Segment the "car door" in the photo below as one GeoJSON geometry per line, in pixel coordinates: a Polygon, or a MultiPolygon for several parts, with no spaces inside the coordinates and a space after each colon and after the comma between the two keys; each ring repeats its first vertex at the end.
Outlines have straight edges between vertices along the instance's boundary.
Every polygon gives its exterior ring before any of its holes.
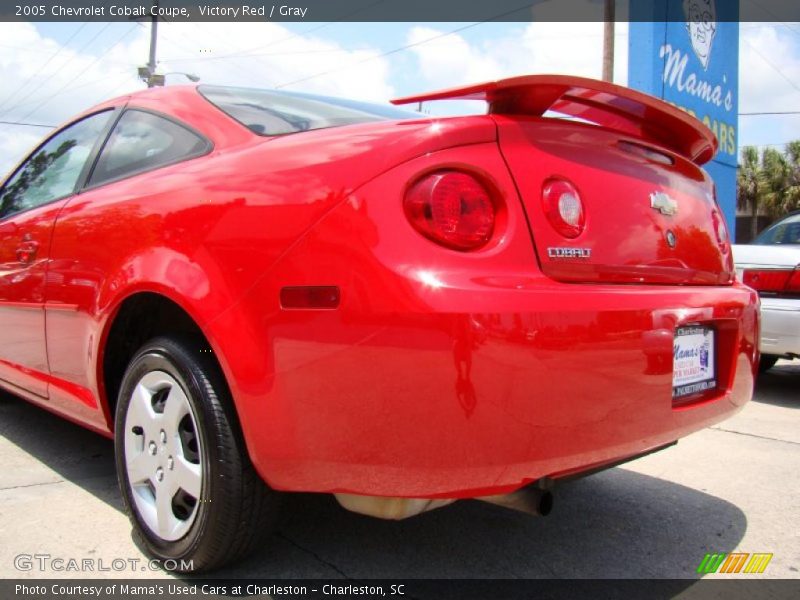
{"type": "Polygon", "coordinates": [[[86,117],[62,129],[47,140],[26,159],[0,189],[0,385],[15,390],[23,390],[46,398],[49,374],[45,336],[44,295],[50,243],[54,223],[59,212],[80,184],[110,125],[112,110],[107,110],[86,117]]]}

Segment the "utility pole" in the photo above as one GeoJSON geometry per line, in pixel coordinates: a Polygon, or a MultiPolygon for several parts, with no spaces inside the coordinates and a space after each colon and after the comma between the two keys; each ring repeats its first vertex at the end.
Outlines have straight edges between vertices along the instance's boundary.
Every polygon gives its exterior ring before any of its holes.
{"type": "MultiPolygon", "coordinates": [[[[156,57],[157,35],[157,25],[158,19],[156,15],[158,11],[151,11],[151,30],[148,68],[150,76],[147,81],[148,87],[154,87],[153,76],[156,70],[156,57]]],[[[157,9],[158,5],[158,0],[155,0],[154,5],[157,9]]]]}
{"type": "Polygon", "coordinates": [[[157,18],[159,4],[159,0],[153,0],[151,13],[151,29],[149,53],[149,59],[146,67],[138,67],[138,75],[140,79],[147,83],[148,88],[164,85],[165,79],[163,75],[156,74],[157,63],[156,59],[157,39],[157,30],[158,16],[157,18]]]}
{"type": "Polygon", "coordinates": [[[603,48],[602,78],[604,81],[613,82],[614,60],[615,7],[615,0],[605,0],[604,11],[604,25],[603,48]]]}

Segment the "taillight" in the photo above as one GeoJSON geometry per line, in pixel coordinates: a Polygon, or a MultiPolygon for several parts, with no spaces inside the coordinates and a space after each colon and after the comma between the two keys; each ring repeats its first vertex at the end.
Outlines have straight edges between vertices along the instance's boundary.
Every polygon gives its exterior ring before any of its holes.
{"type": "Polygon", "coordinates": [[[800,292],[800,267],[793,269],[746,269],[743,273],[743,282],[747,285],[761,292],[792,292],[796,293],[800,292]]]}
{"type": "Polygon", "coordinates": [[[447,170],[432,173],[424,177],[408,189],[404,201],[404,206],[407,217],[412,225],[424,236],[441,245],[458,250],[475,250],[485,245],[490,239],[494,230],[496,210],[489,191],[478,179],[466,172],[447,170]]]}
{"type": "Polygon", "coordinates": [[[800,264],[795,269],[786,286],[785,291],[795,293],[800,293],[800,264]]]}
{"type": "Polygon", "coordinates": [[[544,211],[548,220],[557,232],[568,238],[575,238],[584,230],[585,218],[583,204],[577,189],[569,181],[553,178],[546,181],[543,187],[542,198],[544,211]]]}

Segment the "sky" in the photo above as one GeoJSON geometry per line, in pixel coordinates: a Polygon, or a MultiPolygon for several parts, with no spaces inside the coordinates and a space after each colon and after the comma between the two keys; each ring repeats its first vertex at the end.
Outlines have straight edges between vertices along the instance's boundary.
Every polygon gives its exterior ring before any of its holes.
{"type": "MultiPolygon", "coordinates": [[[[600,78],[603,23],[334,23],[158,23],[158,72],[167,74],[167,86],[187,83],[182,73],[192,73],[208,83],[294,90],[383,102],[403,95],[529,73],[564,73],[600,78]]],[[[150,32],[150,23],[129,22],[111,23],[4,23],[0,26],[0,121],[27,123],[23,125],[0,124],[0,177],[15,166],[54,126],[100,101],[144,88],[135,70],[147,62],[150,32]]],[[[800,23],[741,23],[740,32],[739,113],[794,111],[800,110],[800,23]]],[[[800,138],[800,115],[740,116],[739,144],[782,147],[786,142],[800,138]]],[[[628,25],[616,24],[615,83],[627,84],[628,25]]],[[[448,110],[430,107],[425,110],[448,110]]]]}

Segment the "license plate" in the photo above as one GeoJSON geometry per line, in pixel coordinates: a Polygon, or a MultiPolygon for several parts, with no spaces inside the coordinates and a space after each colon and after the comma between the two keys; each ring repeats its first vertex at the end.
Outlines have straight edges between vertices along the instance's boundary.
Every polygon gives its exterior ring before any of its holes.
{"type": "Polygon", "coordinates": [[[687,326],[676,329],[673,350],[673,399],[708,390],[716,387],[715,367],[715,333],[712,328],[700,326],[687,326]]]}

